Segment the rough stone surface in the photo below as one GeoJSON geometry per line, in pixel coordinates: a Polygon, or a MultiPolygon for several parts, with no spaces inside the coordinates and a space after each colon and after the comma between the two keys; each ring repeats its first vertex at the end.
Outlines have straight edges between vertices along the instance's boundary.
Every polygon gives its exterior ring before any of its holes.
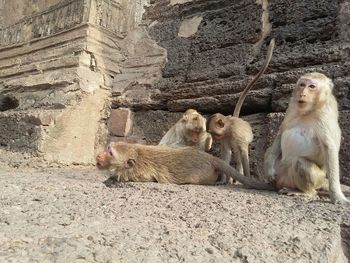
{"type": "MultiPolygon", "coordinates": [[[[340,111],[340,122],[343,134],[340,158],[342,182],[349,184],[349,141],[350,79],[349,72],[350,3],[345,0],[328,1],[324,0],[296,1],[236,0],[52,0],[8,1],[0,0],[0,186],[0,261],[31,262],[176,262],[347,262],[343,255],[350,256],[350,209],[331,204],[326,196],[314,202],[270,193],[243,189],[237,185],[220,187],[147,184],[116,184],[93,171],[63,169],[63,164],[89,164],[109,140],[156,144],[187,108],[195,108],[206,116],[215,112],[231,114],[241,91],[261,66],[269,40],[274,36],[277,46],[267,72],[248,95],[242,109],[242,116],[252,124],[255,137],[250,149],[251,170],[254,175],[261,178],[263,153],[271,143],[283,118],[292,87],[302,73],[317,70],[333,78],[340,111]],[[119,137],[108,131],[108,121],[113,122],[113,113],[123,107],[135,112],[132,135],[124,130],[119,137]],[[14,167],[31,167],[37,170],[17,170],[5,168],[5,164],[14,167]],[[60,167],[55,170],[39,170],[46,166],[60,167]]],[[[211,153],[218,155],[217,144],[211,153]]]]}
{"type": "Polygon", "coordinates": [[[118,136],[128,136],[132,132],[133,120],[133,113],[128,109],[118,108],[120,109],[112,110],[111,111],[108,122],[108,128],[111,135],[118,136]]]}
{"type": "Polygon", "coordinates": [[[178,36],[181,37],[187,38],[193,35],[198,31],[198,27],[201,22],[203,18],[201,17],[196,16],[192,18],[182,21],[179,28],[178,36]]]}
{"type": "MultiPolygon", "coordinates": [[[[264,151],[270,145],[282,118],[274,119],[267,113],[282,113],[286,110],[291,93],[297,79],[306,72],[317,71],[324,73],[333,79],[335,84],[334,93],[338,100],[341,119],[340,124],[343,134],[343,144],[340,152],[341,166],[343,182],[349,184],[348,165],[350,156],[347,150],[350,138],[348,133],[349,125],[346,117],[350,106],[349,59],[349,44],[350,28],[345,26],[350,16],[350,4],[345,0],[333,1],[232,1],[226,0],[204,1],[175,1],[162,0],[151,2],[145,13],[144,18],[148,23],[148,33],[167,53],[167,60],[160,79],[138,93],[135,101],[135,96],[123,97],[123,93],[113,100],[118,102],[119,96],[124,98],[122,104],[114,103],[111,107],[129,107],[136,110],[137,119],[136,123],[140,128],[135,129],[138,134],[142,134],[149,143],[157,143],[161,136],[177,119],[176,115],[168,112],[183,112],[189,108],[195,108],[207,116],[212,113],[219,112],[226,114],[232,113],[241,91],[259,68],[265,56],[267,44],[273,36],[276,40],[276,46],[273,57],[267,72],[248,94],[242,109],[242,115],[252,124],[255,138],[251,146],[251,169],[256,176],[260,176],[264,151]],[[179,35],[184,24],[196,27],[195,33],[185,38],[179,35]],[[188,22],[196,17],[202,17],[199,25],[188,22]],[[143,111],[150,108],[153,112],[143,111]]],[[[215,148],[212,153],[218,154],[215,148]]]]}
{"type": "MultiPolygon", "coordinates": [[[[40,156],[48,162],[55,162],[67,164],[82,164],[93,163],[95,154],[106,144],[108,134],[106,120],[109,114],[110,104],[109,100],[114,78],[128,67],[122,64],[128,56],[133,61],[139,60],[137,51],[132,59],[123,40],[128,32],[137,26],[141,19],[143,11],[143,5],[147,4],[147,0],[130,1],[122,0],[111,1],[107,0],[52,0],[48,1],[34,0],[25,2],[15,0],[8,4],[0,0],[0,14],[4,15],[0,21],[0,111],[1,131],[0,146],[4,151],[25,153],[30,152],[33,156],[40,156]],[[41,115],[38,121],[36,115],[41,115]],[[32,119],[38,122],[33,124],[32,119]]],[[[144,48],[148,42],[143,40],[144,48]]]]}
{"type": "Polygon", "coordinates": [[[0,183],[3,187],[0,196],[0,261],[31,262],[173,262],[185,261],[192,262],[347,262],[343,254],[348,252],[350,210],[329,203],[328,198],[313,202],[306,202],[302,199],[277,195],[276,193],[247,190],[237,186],[200,186],[186,185],[182,186],[147,183],[114,184],[110,181],[103,184],[106,177],[94,171],[55,169],[38,171],[1,169],[0,174],[0,183]]]}
{"type": "MultiPolygon", "coordinates": [[[[346,83],[348,72],[348,45],[346,39],[349,29],[342,26],[348,16],[347,1],[307,1],[295,1],[291,3],[287,1],[270,2],[267,6],[253,1],[238,1],[217,0],[213,1],[186,1],[168,5],[166,1],[157,1],[147,9],[144,17],[150,21],[149,32],[159,45],[167,50],[167,62],[162,72],[162,79],[148,90],[160,90],[154,97],[139,100],[140,104],[153,100],[153,109],[168,109],[172,111],[183,111],[192,106],[207,113],[220,112],[231,114],[240,92],[262,63],[269,39],[274,36],[277,42],[273,58],[267,74],[257,84],[250,93],[243,107],[243,114],[267,111],[284,111],[291,87],[299,76],[307,71],[317,70],[325,73],[334,79],[337,84],[336,93],[342,110],[349,107],[348,90],[346,83]],[[202,18],[195,34],[187,38],[178,36],[182,24],[196,17],[202,18]],[[270,24],[266,24],[266,16],[269,16],[270,24]],[[298,10],[290,13],[286,10],[298,10]]],[[[136,107],[135,103],[124,101],[124,106],[136,107]]]]}

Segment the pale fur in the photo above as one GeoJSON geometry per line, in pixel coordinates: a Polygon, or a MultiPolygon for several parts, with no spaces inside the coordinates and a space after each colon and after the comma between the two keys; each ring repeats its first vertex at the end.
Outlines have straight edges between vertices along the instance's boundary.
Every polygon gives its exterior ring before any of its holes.
{"type": "Polygon", "coordinates": [[[212,139],[210,134],[206,130],[206,119],[199,113],[193,109],[188,109],[177,123],[173,125],[163,137],[159,143],[159,145],[167,145],[173,147],[180,147],[189,146],[205,151],[209,151],[211,147],[212,143],[212,139]],[[193,132],[198,133],[198,141],[193,141],[191,136],[193,132]]]}
{"type": "MultiPolygon", "coordinates": [[[[233,116],[225,116],[219,113],[217,113],[209,117],[207,121],[207,128],[209,133],[211,133],[214,140],[220,140],[221,148],[220,158],[224,160],[225,162],[230,163],[232,154],[233,152],[236,167],[240,173],[244,173],[245,176],[250,177],[249,158],[249,146],[253,139],[253,133],[250,124],[239,117],[241,108],[248,92],[266,70],[271,60],[276,40],[272,39],[269,45],[265,61],[257,75],[250,81],[241,94],[234,110],[233,116]],[[220,127],[219,122],[223,123],[223,127],[220,127]],[[219,135],[222,138],[218,138],[219,135]]],[[[228,181],[227,175],[222,174],[218,184],[226,184],[228,181]]]]}
{"type": "Polygon", "coordinates": [[[103,169],[109,169],[113,171],[120,182],[151,182],[181,184],[191,184],[212,185],[216,183],[219,173],[224,173],[247,186],[253,188],[263,190],[275,190],[274,186],[245,177],[233,168],[221,160],[209,154],[190,147],[175,148],[162,145],[153,146],[149,145],[131,144],[121,142],[110,144],[106,152],[99,154],[96,159],[98,168],[103,169]]]}
{"type": "MultiPolygon", "coordinates": [[[[237,117],[233,117],[225,116],[219,113],[218,113],[211,116],[208,120],[208,131],[211,133],[214,140],[219,140],[221,144],[221,149],[220,158],[226,162],[230,164],[232,152],[234,155],[234,159],[236,164],[236,168],[239,172],[244,174],[245,176],[250,177],[249,160],[249,146],[253,139],[253,134],[252,129],[249,123],[242,119],[237,117]],[[223,127],[218,126],[218,122],[223,122],[223,127]]],[[[227,183],[228,178],[223,174],[218,184],[223,184],[227,183]]]]}
{"type": "Polygon", "coordinates": [[[338,109],[336,99],[332,93],[333,85],[332,81],[324,75],[320,73],[315,72],[306,74],[299,79],[295,88],[287,110],[286,115],[281,125],[278,133],[272,145],[265,153],[264,167],[265,175],[275,180],[278,188],[296,189],[308,195],[314,195],[317,190],[329,190],[331,200],[333,203],[337,202],[344,204],[349,202],[342,192],[340,183],[339,172],[339,152],[341,140],[341,131],[338,122],[338,109]],[[299,149],[299,156],[295,154],[295,150],[289,149],[282,144],[284,134],[288,132],[287,136],[293,140],[300,140],[299,134],[293,135],[288,135],[292,130],[300,129],[303,137],[310,146],[310,153],[306,153],[307,156],[302,156],[299,149]],[[299,88],[301,81],[314,81],[319,83],[318,87],[313,91],[309,89],[303,91],[299,88]],[[297,102],[301,100],[307,101],[301,106],[297,102]],[[281,151],[284,147],[285,152],[281,151]]]}

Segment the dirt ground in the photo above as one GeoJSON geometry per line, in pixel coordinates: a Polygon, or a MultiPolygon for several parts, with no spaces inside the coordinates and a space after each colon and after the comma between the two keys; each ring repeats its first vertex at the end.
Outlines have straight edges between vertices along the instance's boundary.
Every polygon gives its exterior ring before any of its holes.
{"type": "Polygon", "coordinates": [[[224,186],[164,185],[153,183],[108,184],[107,174],[91,168],[35,170],[31,169],[13,169],[0,167],[0,262],[173,262],[347,262],[343,254],[349,250],[350,231],[350,208],[329,203],[327,198],[309,202],[296,197],[281,196],[275,193],[244,189],[238,186],[224,186]]]}

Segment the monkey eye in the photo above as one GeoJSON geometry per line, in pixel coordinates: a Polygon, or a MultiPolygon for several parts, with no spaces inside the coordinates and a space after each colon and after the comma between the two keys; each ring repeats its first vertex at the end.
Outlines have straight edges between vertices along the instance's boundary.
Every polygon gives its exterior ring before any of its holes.
{"type": "Polygon", "coordinates": [[[193,120],[196,121],[198,120],[198,117],[194,117],[193,120]]]}
{"type": "Polygon", "coordinates": [[[113,157],[113,154],[110,146],[107,147],[107,152],[110,157],[113,157]]]}
{"type": "Polygon", "coordinates": [[[307,85],[304,83],[300,83],[299,86],[301,87],[305,87],[307,85]]]}
{"type": "Polygon", "coordinates": [[[310,85],[309,86],[310,89],[315,89],[316,87],[316,86],[312,84],[310,85]]]}

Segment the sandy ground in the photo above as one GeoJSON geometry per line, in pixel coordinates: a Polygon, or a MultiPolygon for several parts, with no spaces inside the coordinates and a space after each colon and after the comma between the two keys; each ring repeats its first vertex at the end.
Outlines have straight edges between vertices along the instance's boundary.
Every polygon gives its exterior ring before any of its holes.
{"type": "Polygon", "coordinates": [[[15,170],[6,168],[0,168],[0,262],[174,262],[346,262],[342,251],[349,250],[350,230],[350,208],[330,204],[328,198],[310,202],[294,197],[281,196],[274,193],[243,189],[237,186],[224,186],[164,185],[153,183],[108,184],[106,174],[92,169],[15,170]]]}

